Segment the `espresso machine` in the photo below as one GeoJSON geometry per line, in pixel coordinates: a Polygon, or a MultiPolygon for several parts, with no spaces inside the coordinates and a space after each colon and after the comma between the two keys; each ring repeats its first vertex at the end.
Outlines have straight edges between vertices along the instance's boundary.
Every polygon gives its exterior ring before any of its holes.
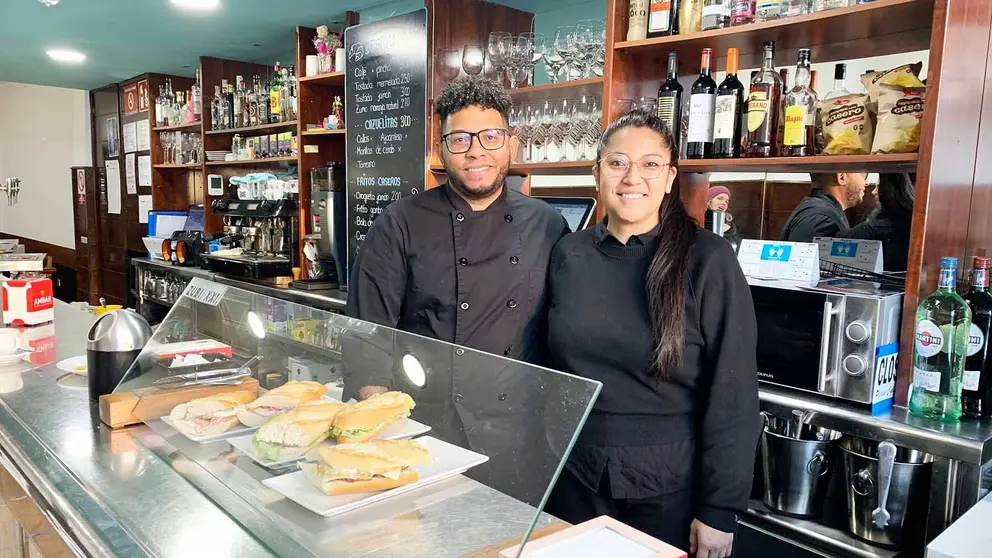
{"type": "Polygon", "coordinates": [[[241,248],[240,253],[225,250],[219,254],[205,254],[201,257],[206,269],[232,276],[259,280],[292,276],[292,268],[298,266],[298,252],[299,206],[297,194],[289,194],[286,199],[272,200],[248,200],[218,199],[212,203],[213,214],[222,216],[224,223],[224,236],[220,239],[222,244],[241,248]]]}
{"type": "Polygon", "coordinates": [[[313,270],[308,274],[310,279],[316,279],[331,283],[330,288],[345,288],[347,281],[346,259],[347,253],[346,200],[345,164],[340,162],[331,162],[326,165],[311,169],[311,203],[312,235],[307,235],[308,248],[304,251],[309,261],[307,267],[313,270]]]}

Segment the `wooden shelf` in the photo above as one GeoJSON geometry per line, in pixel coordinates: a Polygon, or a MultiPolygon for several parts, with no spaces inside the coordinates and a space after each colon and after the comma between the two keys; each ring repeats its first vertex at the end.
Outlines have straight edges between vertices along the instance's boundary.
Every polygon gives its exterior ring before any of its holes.
{"type": "Polygon", "coordinates": [[[280,157],[256,159],[239,161],[208,161],[205,165],[214,167],[219,166],[240,166],[264,164],[282,162],[297,162],[298,157],[294,156],[287,157],[280,157]]]}
{"type": "Polygon", "coordinates": [[[308,76],[299,78],[297,82],[301,83],[343,87],[345,82],[345,72],[336,72],[321,74],[314,76],[308,76]]]}
{"type": "Polygon", "coordinates": [[[901,154],[851,155],[826,155],[806,157],[743,158],[735,159],[708,159],[692,160],[684,159],[679,161],[679,170],[684,173],[725,172],[775,172],[779,173],[798,172],[843,172],[847,171],[886,172],[904,171],[915,172],[918,159],[918,153],[901,154]]]}
{"type": "Polygon", "coordinates": [[[204,133],[208,135],[229,135],[259,131],[276,130],[294,130],[297,126],[297,120],[283,122],[259,125],[255,126],[218,130],[209,130],[204,133]]]}
{"type": "Polygon", "coordinates": [[[555,84],[548,84],[507,90],[516,103],[541,101],[551,99],[573,98],[586,95],[602,96],[603,92],[604,79],[601,77],[588,79],[568,81],[555,84]]]}
{"type": "MultiPolygon", "coordinates": [[[[933,0],[877,0],[868,3],[765,22],[689,34],[632,41],[620,41],[615,44],[615,50],[637,57],[641,55],[661,61],[672,50],[679,52],[682,74],[697,71],[701,50],[706,47],[713,48],[716,57],[724,57],[729,47],[739,48],[741,68],[759,66],[764,41],[776,41],[776,64],[789,65],[794,63],[793,51],[800,48],[812,48],[813,63],[818,63],[929,49],[933,0]]],[[[657,65],[657,75],[663,78],[665,65],[657,65]]],[[[642,65],[647,61],[635,58],[634,64],[642,65]]]]}
{"type": "Polygon", "coordinates": [[[195,163],[191,164],[159,164],[153,165],[153,168],[158,169],[200,169],[203,165],[200,163],[195,163]]]}
{"type": "Polygon", "coordinates": [[[343,129],[314,129],[312,130],[306,130],[302,132],[302,136],[318,136],[337,135],[342,135],[347,131],[343,129]]]}
{"type": "Polygon", "coordinates": [[[176,125],[165,126],[161,126],[153,128],[153,131],[160,132],[173,131],[196,130],[200,130],[202,123],[200,122],[195,122],[195,123],[176,125]]]}
{"type": "MultiPolygon", "coordinates": [[[[511,164],[508,174],[515,176],[546,175],[586,175],[591,173],[592,161],[572,161],[568,162],[534,163],[519,163],[511,164]]],[[[431,165],[431,171],[437,173],[445,173],[444,167],[440,165],[431,165]]]]}

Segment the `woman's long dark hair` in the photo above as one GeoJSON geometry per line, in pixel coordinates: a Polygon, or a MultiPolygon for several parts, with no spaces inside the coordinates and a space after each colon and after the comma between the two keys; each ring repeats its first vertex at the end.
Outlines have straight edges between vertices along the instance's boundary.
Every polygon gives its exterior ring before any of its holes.
{"type": "MultiPolygon", "coordinates": [[[[679,194],[677,178],[671,192],[665,196],[659,211],[661,229],[654,255],[646,276],[646,291],[653,337],[655,343],[654,362],[659,380],[681,369],[685,337],[687,264],[697,226],[685,208],[679,194]]],[[[677,169],[678,159],[677,141],[670,129],[661,118],[645,111],[635,110],[611,123],[605,131],[598,146],[597,162],[617,131],[629,128],[646,128],[654,131],[661,137],[662,143],[671,151],[671,166],[677,169]]]]}
{"type": "Polygon", "coordinates": [[[881,212],[894,220],[911,221],[914,207],[915,191],[915,176],[905,172],[899,173],[881,173],[879,177],[878,195],[881,212]]]}

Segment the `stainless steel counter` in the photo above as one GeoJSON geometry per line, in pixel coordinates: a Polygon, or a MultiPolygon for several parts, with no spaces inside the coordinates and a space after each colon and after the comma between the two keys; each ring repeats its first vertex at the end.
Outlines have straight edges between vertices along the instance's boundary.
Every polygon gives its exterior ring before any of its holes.
{"type": "MultiPolygon", "coordinates": [[[[263,471],[225,443],[198,446],[177,435],[164,437],[144,425],[113,432],[100,423],[85,387],[68,387],[58,380],[65,375],[54,363],[34,369],[0,370],[0,461],[24,484],[61,531],[82,554],[94,556],[237,557],[312,555],[313,541],[318,542],[322,556],[455,556],[521,535],[535,514],[533,508],[465,477],[458,477],[353,514],[327,519],[311,514],[273,492],[232,489],[259,479],[263,471]],[[213,467],[204,468],[195,463],[207,454],[220,456],[213,467]]],[[[55,325],[57,360],[85,353],[85,334],[94,317],[57,301],[55,325]]],[[[545,515],[540,524],[551,522],[545,515]]]]}

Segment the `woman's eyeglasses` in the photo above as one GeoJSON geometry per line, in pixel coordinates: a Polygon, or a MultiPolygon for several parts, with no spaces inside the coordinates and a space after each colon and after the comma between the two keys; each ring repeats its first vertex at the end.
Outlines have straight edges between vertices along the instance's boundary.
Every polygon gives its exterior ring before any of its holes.
{"type": "Polygon", "coordinates": [[[504,129],[486,129],[476,133],[464,132],[454,132],[441,136],[449,152],[453,154],[459,154],[467,152],[471,149],[473,138],[478,138],[479,144],[485,149],[491,151],[502,148],[505,144],[506,138],[508,134],[508,130],[504,129]]]}
{"type": "Polygon", "coordinates": [[[631,166],[637,167],[640,176],[645,179],[655,179],[661,176],[663,169],[667,166],[671,166],[671,163],[665,162],[661,157],[655,156],[647,156],[633,163],[627,156],[620,154],[611,154],[599,160],[599,165],[601,170],[611,177],[616,178],[622,178],[626,176],[629,171],[631,166]]]}

